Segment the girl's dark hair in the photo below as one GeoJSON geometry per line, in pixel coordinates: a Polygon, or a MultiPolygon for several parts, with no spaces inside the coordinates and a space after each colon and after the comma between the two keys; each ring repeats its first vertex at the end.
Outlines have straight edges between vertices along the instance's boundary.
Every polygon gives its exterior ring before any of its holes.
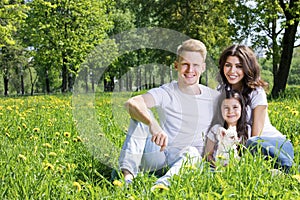
{"type": "Polygon", "coordinates": [[[219,61],[219,70],[221,78],[222,85],[230,85],[225,76],[224,71],[223,69],[227,59],[230,56],[234,56],[238,57],[242,65],[244,76],[242,82],[243,87],[241,92],[243,97],[244,97],[245,103],[247,105],[249,105],[249,95],[255,88],[260,86],[264,88],[267,88],[268,84],[260,78],[260,70],[258,62],[254,53],[250,48],[244,45],[232,45],[224,50],[221,55],[219,61]]]}
{"type": "Polygon", "coordinates": [[[214,113],[213,118],[209,126],[208,131],[208,132],[211,131],[212,127],[217,124],[223,125],[224,128],[228,129],[228,124],[227,124],[222,116],[221,108],[223,100],[226,99],[232,98],[232,97],[238,100],[241,106],[241,115],[237,123],[236,129],[238,134],[238,136],[241,140],[241,144],[244,145],[248,138],[248,128],[246,119],[247,115],[246,108],[245,100],[241,94],[241,92],[234,90],[232,90],[231,86],[228,85],[222,89],[220,94],[217,100],[216,106],[214,108],[214,113]]]}
{"type": "MultiPolygon", "coordinates": [[[[242,145],[243,143],[244,145],[248,138],[248,131],[246,117],[247,114],[243,96],[241,94],[239,91],[233,90],[232,90],[229,86],[225,88],[225,99],[229,99],[233,98],[237,100],[240,103],[241,107],[241,115],[237,123],[236,129],[238,134],[238,136],[241,140],[242,145]]],[[[226,121],[224,121],[224,128],[228,129],[228,125],[226,121]]]]}

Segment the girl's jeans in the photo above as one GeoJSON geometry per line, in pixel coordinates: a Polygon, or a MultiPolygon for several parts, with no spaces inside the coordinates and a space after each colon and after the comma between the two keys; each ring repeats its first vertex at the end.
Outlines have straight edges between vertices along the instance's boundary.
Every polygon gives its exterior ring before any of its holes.
{"type": "Polygon", "coordinates": [[[269,156],[276,159],[276,161],[275,168],[279,168],[281,167],[285,172],[289,172],[290,169],[293,164],[294,154],[293,146],[292,145],[290,141],[283,137],[276,137],[258,136],[254,136],[256,137],[252,137],[247,140],[246,146],[250,151],[252,154],[257,153],[260,149],[262,154],[266,156],[269,156]]]}
{"type": "Polygon", "coordinates": [[[197,163],[202,159],[198,151],[195,147],[189,146],[180,148],[178,147],[168,147],[165,151],[161,152],[160,147],[151,141],[151,135],[147,126],[140,122],[131,119],[129,128],[119,159],[119,166],[121,170],[125,169],[132,173],[134,177],[139,172],[143,171],[150,172],[159,171],[164,168],[168,168],[168,171],[161,177],[157,180],[155,184],[161,183],[169,186],[170,184],[168,179],[175,174],[179,174],[182,165],[188,163],[189,165],[193,165],[197,163]]]}

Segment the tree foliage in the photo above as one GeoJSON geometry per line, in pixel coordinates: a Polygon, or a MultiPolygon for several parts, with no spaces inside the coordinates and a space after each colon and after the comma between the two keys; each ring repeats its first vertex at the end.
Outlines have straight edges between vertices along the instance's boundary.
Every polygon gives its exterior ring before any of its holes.
{"type": "MultiPolygon", "coordinates": [[[[172,52],[165,50],[180,42],[178,36],[165,35],[164,31],[154,39],[157,44],[164,44],[163,48],[154,49],[143,46],[138,42],[147,42],[143,35],[134,35],[134,30],[157,28],[174,31],[191,38],[197,38],[204,42],[208,49],[207,72],[203,75],[206,79],[206,84],[215,78],[216,67],[220,52],[227,46],[235,42],[251,45],[261,55],[266,55],[265,61],[272,64],[273,82],[273,97],[284,90],[288,80],[294,82],[296,76],[288,74],[290,70],[296,72],[297,68],[292,60],[295,43],[299,37],[298,29],[299,25],[300,0],[244,0],[240,1],[224,0],[180,0],[176,1],[166,0],[152,0],[146,1],[134,0],[28,0],[24,2],[20,0],[2,0],[0,4],[0,69],[3,75],[4,90],[8,92],[8,82],[15,92],[24,93],[24,78],[30,79],[31,95],[34,91],[41,92],[72,91],[74,82],[80,71],[84,74],[82,82],[85,86],[86,91],[97,82],[104,82],[104,91],[113,91],[117,82],[119,90],[123,88],[131,90],[133,85],[140,89],[142,84],[156,86],[172,79],[172,65],[176,55],[172,52]],[[124,51],[123,47],[118,47],[118,36],[129,30],[132,38],[122,38],[123,42],[128,40],[128,51],[124,51]],[[122,78],[126,77],[126,85],[122,78]]],[[[272,76],[267,72],[268,79],[272,76]]]]}
{"type": "Polygon", "coordinates": [[[243,1],[236,1],[233,7],[231,14],[232,19],[231,24],[235,33],[232,34],[235,41],[247,43],[253,46],[254,49],[262,49],[267,56],[272,60],[273,70],[272,68],[273,76],[273,85],[272,94],[275,98],[285,89],[289,73],[295,43],[299,37],[297,34],[297,28],[299,27],[300,13],[300,0],[288,0],[290,1],[282,0],[245,0],[243,1]]]}
{"type": "MultiPolygon", "coordinates": [[[[36,63],[37,71],[41,77],[50,78],[41,75],[53,74],[52,70],[60,73],[62,79],[61,92],[71,91],[73,86],[73,82],[86,55],[94,46],[98,44],[107,36],[106,32],[112,27],[108,12],[108,4],[106,1],[92,0],[85,1],[81,0],[53,0],[49,1],[43,0],[34,0],[29,3],[30,8],[24,29],[24,35],[27,45],[34,48],[33,56],[36,63]]],[[[50,92],[48,86],[47,92],[50,92]]]]}

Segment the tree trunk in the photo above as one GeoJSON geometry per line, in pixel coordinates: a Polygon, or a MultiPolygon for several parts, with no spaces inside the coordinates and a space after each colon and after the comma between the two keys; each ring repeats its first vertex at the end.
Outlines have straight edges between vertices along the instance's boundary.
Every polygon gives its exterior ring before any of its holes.
{"type": "Polygon", "coordinates": [[[73,91],[73,74],[72,73],[68,73],[68,91],[71,92],[73,91]]]}
{"type": "Polygon", "coordinates": [[[51,93],[50,92],[50,82],[48,72],[48,70],[46,70],[45,77],[46,91],[47,94],[51,93]]]}
{"type": "Polygon", "coordinates": [[[30,79],[31,87],[31,92],[30,93],[32,97],[34,93],[34,86],[35,80],[34,82],[32,72],[30,67],[28,67],[30,79]]]}
{"type": "Polygon", "coordinates": [[[288,9],[286,8],[284,3],[281,0],[282,9],[283,7],[286,16],[287,26],[285,30],[282,42],[282,50],[279,68],[276,75],[276,79],[278,80],[274,80],[274,85],[272,91],[272,95],[275,99],[279,96],[280,92],[284,92],[286,85],[289,73],[291,63],[293,54],[293,50],[295,41],[295,37],[297,32],[297,28],[299,23],[300,22],[295,19],[298,17],[299,19],[299,14],[296,14],[297,16],[293,16],[293,13],[291,13],[291,8],[296,7],[295,3],[300,1],[291,1],[289,6],[291,7],[288,9]],[[293,21],[293,23],[289,22],[293,21]]]}
{"type": "Polygon", "coordinates": [[[20,80],[21,78],[20,82],[21,80],[21,95],[24,95],[25,91],[24,90],[24,76],[22,72],[21,73],[20,80]]]}
{"type": "Polygon", "coordinates": [[[4,95],[7,96],[8,96],[8,89],[9,77],[8,79],[7,75],[4,74],[3,78],[4,82],[4,95]]]}
{"type": "Polygon", "coordinates": [[[277,20],[278,19],[274,18],[272,24],[272,39],[273,57],[272,63],[273,69],[273,85],[277,85],[277,83],[274,83],[278,81],[277,77],[278,75],[278,68],[280,60],[280,50],[277,41],[277,32],[276,34],[277,28],[277,20]]]}
{"type": "MultiPolygon", "coordinates": [[[[62,93],[65,93],[67,90],[67,84],[68,74],[67,67],[65,63],[66,62],[63,62],[62,71],[62,84],[61,89],[62,93]]],[[[65,59],[64,57],[63,60],[65,59]]]]}

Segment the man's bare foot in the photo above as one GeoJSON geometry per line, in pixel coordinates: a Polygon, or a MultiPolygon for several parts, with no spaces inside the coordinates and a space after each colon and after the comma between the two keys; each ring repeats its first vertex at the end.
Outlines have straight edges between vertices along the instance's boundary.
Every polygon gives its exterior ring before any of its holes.
{"type": "Polygon", "coordinates": [[[127,170],[126,169],[122,170],[122,172],[124,176],[125,182],[129,181],[130,183],[133,179],[133,175],[127,170]]]}

